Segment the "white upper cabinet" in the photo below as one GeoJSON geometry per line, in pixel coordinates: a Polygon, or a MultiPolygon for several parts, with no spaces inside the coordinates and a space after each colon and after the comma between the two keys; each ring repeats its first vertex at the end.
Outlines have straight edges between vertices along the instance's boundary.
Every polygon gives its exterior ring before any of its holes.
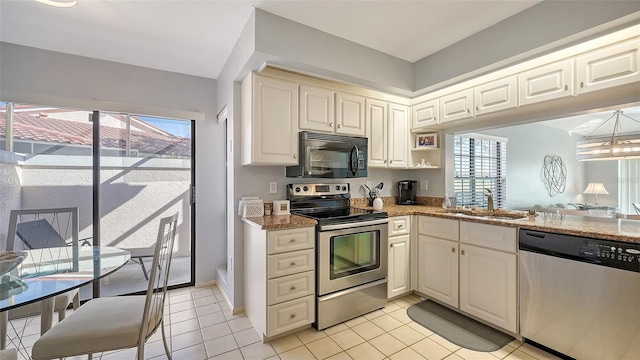
{"type": "Polygon", "coordinates": [[[518,74],[519,92],[519,104],[523,105],[573,96],[574,82],[573,59],[568,59],[553,63],[518,74]]]}
{"type": "Polygon", "coordinates": [[[473,109],[473,99],[474,95],[473,88],[469,89],[447,95],[440,98],[440,123],[443,123],[456,120],[468,119],[474,116],[473,109]]]}
{"type": "Polygon", "coordinates": [[[336,113],[335,117],[336,123],[335,132],[339,134],[361,136],[365,136],[365,98],[361,96],[351,94],[336,92],[336,113]]]}
{"type": "Polygon", "coordinates": [[[367,132],[369,153],[368,166],[373,167],[400,168],[406,168],[408,163],[408,141],[409,136],[408,121],[408,107],[400,105],[372,99],[367,99],[366,104],[367,132]]]}
{"type": "Polygon", "coordinates": [[[412,106],[412,130],[420,129],[438,124],[439,108],[439,99],[435,99],[426,101],[412,106]]]}
{"type": "Polygon", "coordinates": [[[335,114],[334,105],[334,91],[328,89],[305,85],[300,85],[299,101],[300,111],[300,120],[299,124],[300,130],[305,130],[327,132],[334,132],[334,118],[335,114]]]}
{"type": "Polygon", "coordinates": [[[366,115],[368,146],[368,167],[386,167],[387,161],[387,135],[387,103],[382,101],[367,99],[366,102],[366,115]]]}
{"type": "Polygon", "coordinates": [[[243,165],[297,165],[298,137],[298,85],[293,82],[258,75],[252,72],[242,83],[241,87],[242,105],[242,147],[241,156],[243,165]]]}
{"type": "Polygon", "coordinates": [[[389,135],[388,142],[388,167],[393,168],[407,168],[408,162],[408,139],[409,135],[408,122],[408,107],[401,105],[389,103],[388,110],[389,135]]]}
{"type": "Polygon", "coordinates": [[[640,74],[639,70],[640,62],[640,38],[636,38],[587,53],[576,58],[576,62],[577,80],[578,86],[577,90],[578,94],[611,87],[640,81],[640,74]]]}
{"type": "Polygon", "coordinates": [[[517,107],[517,76],[516,75],[474,87],[475,113],[476,116],[517,107]]]}

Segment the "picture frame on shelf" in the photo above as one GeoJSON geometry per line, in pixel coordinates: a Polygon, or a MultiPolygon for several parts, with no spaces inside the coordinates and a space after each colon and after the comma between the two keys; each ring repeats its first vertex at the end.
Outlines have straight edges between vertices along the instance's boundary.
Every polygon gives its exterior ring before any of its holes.
{"type": "Polygon", "coordinates": [[[432,148],[433,149],[438,148],[437,133],[423,133],[415,135],[415,149],[428,149],[432,148]]]}

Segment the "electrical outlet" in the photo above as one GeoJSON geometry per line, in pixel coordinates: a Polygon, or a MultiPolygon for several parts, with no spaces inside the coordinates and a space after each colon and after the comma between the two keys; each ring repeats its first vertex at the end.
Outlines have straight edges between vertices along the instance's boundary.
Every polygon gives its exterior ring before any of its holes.
{"type": "Polygon", "coordinates": [[[278,187],[277,182],[270,182],[270,193],[273,194],[277,193],[278,191],[278,187]]]}
{"type": "Polygon", "coordinates": [[[420,190],[423,191],[427,191],[428,189],[428,180],[421,180],[420,183],[420,190]]]}
{"type": "Polygon", "coordinates": [[[367,187],[371,190],[372,190],[372,185],[371,181],[367,181],[366,184],[367,187]]]}

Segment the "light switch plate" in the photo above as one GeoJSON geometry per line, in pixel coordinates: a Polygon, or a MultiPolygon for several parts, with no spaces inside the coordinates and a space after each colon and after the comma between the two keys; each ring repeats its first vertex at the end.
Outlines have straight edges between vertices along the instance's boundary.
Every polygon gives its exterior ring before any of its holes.
{"type": "Polygon", "coordinates": [[[428,189],[428,180],[421,180],[420,183],[420,190],[423,191],[427,191],[428,189]]]}
{"type": "Polygon", "coordinates": [[[270,193],[273,194],[277,193],[278,189],[277,188],[277,182],[270,182],[270,193]]]}

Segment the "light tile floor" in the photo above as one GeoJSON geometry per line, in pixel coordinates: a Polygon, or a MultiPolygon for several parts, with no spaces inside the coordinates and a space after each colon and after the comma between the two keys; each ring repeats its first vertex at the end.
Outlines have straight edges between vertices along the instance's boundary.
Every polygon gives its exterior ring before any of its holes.
{"type": "MultiPolygon", "coordinates": [[[[260,342],[258,335],[244,314],[232,315],[217,286],[202,288],[191,287],[170,291],[165,321],[174,360],[201,360],[210,359],[231,360],[238,359],[255,360],[270,359],[294,360],[317,359],[342,360],[380,360],[384,359],[399,360],[441,359],[454,360],[498,359],[515,360],[558,359],[553,356],[528,344],[515,340],[498,351],[486,353],[461,348],[414,322],[406,314],[406,308],[421,300],[417,295],[410,295],[391,301],[385,308],[321,331],[311,328],[265,343],[260,342]]],[[[13,320],[9,332],[11,343],[8,347],[14,346],[17,341],[16,333],[20,333],[28,355],[39,332],[39,316],[26,319],[13,320]]],[[[145,359],[166,359],[160,333],[158,330],[145,345],[145,359]]],[[[136,349],[130,349],[94,355],[95,360],[127,360],[136,358],[136,349]]],[[[86,356],[72,359],[86,359],[86,356]]],[[[19,358],[28,358],[23,354],[19,358]]]]}

